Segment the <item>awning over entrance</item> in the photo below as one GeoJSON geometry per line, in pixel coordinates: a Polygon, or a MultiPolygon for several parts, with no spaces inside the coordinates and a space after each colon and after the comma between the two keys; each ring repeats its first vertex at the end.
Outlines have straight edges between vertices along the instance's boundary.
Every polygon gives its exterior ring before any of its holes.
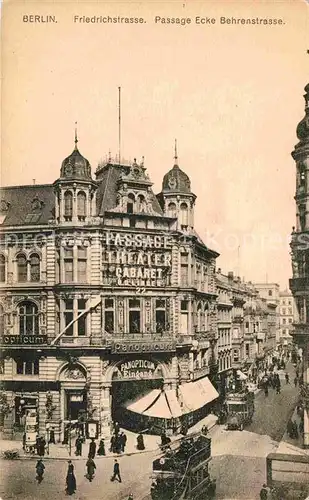
{"type": "Polygon", "coordinates": [[[153,389],[153,390],[143,396],[139,399],[133,402],[131,402],[125,407],[129,410],[136,413],[141,413],[141,414],[151,406],[156,400],[160,394],[161,391],[158,389],[153,389]]]}
{"type": "Polygon", "coordinates": [[[179,398],[182,403],[182,410],[183,414],[191,412],[201,408],[207,404],[211,402],[219,396],[219,394],[208,378],[209,377],[205,377],[195,382],[191,382],[180,385],[179,390],[179,398]]]}
{"type": "Polygon", "coordinates": [[[237,370],[237,375],[239,379],[240,380],[245,381],[243,380],[247,380],[248,377],[240,370],[237,370]]]}

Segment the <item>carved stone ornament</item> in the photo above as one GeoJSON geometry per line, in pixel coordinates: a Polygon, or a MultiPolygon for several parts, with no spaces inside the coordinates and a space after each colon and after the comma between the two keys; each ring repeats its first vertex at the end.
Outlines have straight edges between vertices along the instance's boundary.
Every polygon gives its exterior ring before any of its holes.
{"type": "Polygon", "coordinates": [[[109,361],[107,360],[102,360],[102,374],[105,374],[107,369],[109,365],[109,361]]]}
{"type": "Polygon", "coordinates": [[[31,208],[33,212],[36,211],[41,210],[43,208],[44,204],[45,203],[36,196],[32,201],[31,204],[31,208]]]}
{"type": "Polygon", "coordinates": [[[1,200],[0,203],[0,212],[3,213],[7,212],[9,210],[10,204],[11,203],[4,201],[6,200],[1,200]]]}
{"type": "Polygon", "coordinates": [[[78,380],[85,379],[85,376],[83,372],[77,367],[72,367],[74,368],[70,368],[66,369],[63,375],[63,378],[69,380],[78,380]]]}

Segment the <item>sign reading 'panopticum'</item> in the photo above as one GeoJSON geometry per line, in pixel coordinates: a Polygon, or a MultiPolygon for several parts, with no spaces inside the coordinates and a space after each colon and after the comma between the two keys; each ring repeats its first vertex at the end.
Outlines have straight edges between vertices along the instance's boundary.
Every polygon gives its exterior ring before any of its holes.
{"type": "Polygon", "coordinates": [[[175,351],[176,347],[176,343],[172,341],[163,341],[141,342],[123,341],[118,343],[116,342],[112,343],[111,349],[112,353],[132,353],[155,352],[166,352],[170,351],[171,352],[175,351]]]}

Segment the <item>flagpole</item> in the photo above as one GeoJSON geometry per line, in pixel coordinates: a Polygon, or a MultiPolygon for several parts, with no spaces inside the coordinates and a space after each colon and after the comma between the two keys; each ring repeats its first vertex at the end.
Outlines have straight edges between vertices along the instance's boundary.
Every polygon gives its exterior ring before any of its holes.
{"type": "Polygon", "coordinates": [[[121,162],[121,87],[118,87],[118,150],[119,166],[121,162]]]}

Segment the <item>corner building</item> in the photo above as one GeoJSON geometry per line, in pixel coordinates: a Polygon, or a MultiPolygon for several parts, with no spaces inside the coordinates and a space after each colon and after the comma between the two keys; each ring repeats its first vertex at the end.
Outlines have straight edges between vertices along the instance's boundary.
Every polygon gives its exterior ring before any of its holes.
{"type": "MultiPolygon", "coordinates": [[[[183,416],[189,426],[204,415],[214,396],[200,400],[201,408],[195,406],[196,382],[207,380],[209,387],[217,374],[217,321],[215,283],[215,264],[218,254],[207,247],[194,230],[194,213],[196,198],[192,191],[189,177],[179,168],[176,154],[174,167],[164,176],[161,194],[154,196],[151,182],[143,163],[128,164],[110,159],[98,166],[93,180],[89,162],[78,151],[76,138],[74,151],[62,163],[59,177],[53,184],[6,187],[1,190],[0,221],[1,227],[0,276],[0,328],[3,357],[1,367],[2,386],[8,409],[2,417],[4,434],[20,437],[23,427],[23,418],[27,408],[37,408],[39,433],[44,434],[47,427],[54,427],[57,440],[62,440],[69,421],[95,422],[99,435],[109,435],[113,419],[121,423],[122,413],[119,409],[147,394],[161,394],[166,390],[172,399],[178,424],[172,417],[170,424],[175,429],[183,416]]],[[[171,402],[165,400],[165,405],[154,409],[155,417],[165,417],[171,402]]]]}

